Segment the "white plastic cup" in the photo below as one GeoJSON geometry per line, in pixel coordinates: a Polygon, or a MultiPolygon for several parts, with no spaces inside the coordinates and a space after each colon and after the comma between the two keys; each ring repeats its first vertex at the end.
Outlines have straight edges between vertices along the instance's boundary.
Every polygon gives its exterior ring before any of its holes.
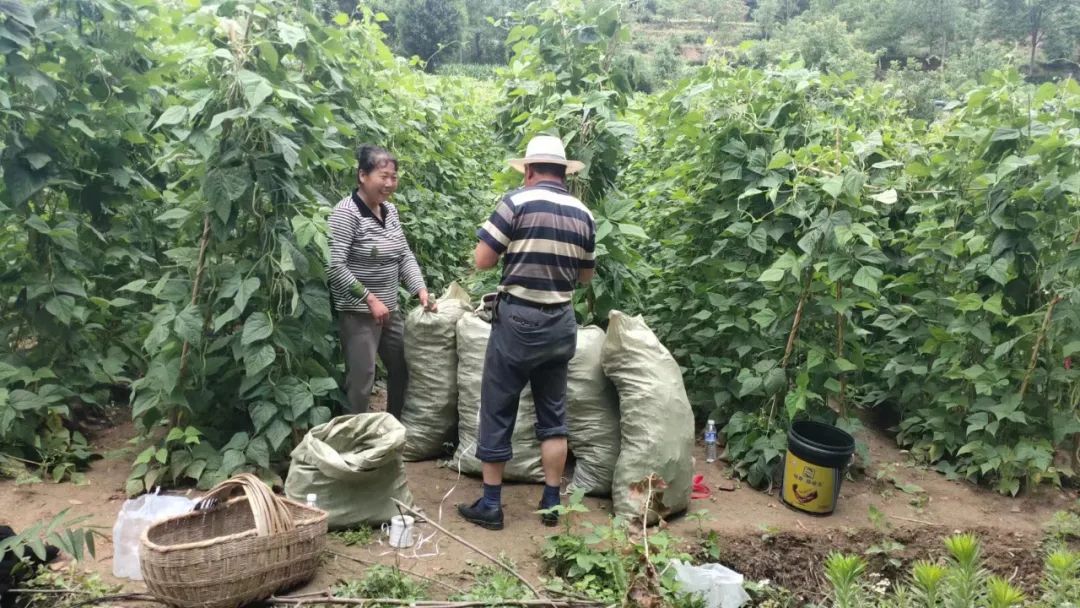
{"type": "Polygon", "coordinates": [[[414,526],[415,521],[413,517],[406,515],[402,515],[391,517],[388,535],[388,541],[391,546],[397,548],[404,548],[411,547],[416,541],[415,535],[416,529],[414,526]]]}

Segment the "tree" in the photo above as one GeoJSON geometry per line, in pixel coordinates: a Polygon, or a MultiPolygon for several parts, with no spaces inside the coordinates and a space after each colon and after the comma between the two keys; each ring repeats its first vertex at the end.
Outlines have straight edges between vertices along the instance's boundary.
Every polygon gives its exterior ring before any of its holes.
{"type": "Polygon", "coordinates": [[[394,22],[400,46],[406,55],[416,55],[426,62],[427,70],[433,70],[450,53],[459,52],[465,25],[465,10],[461,0],[404,0],[400,6],[394,22]]]}
{"type": "Polygon", "coordinates": [[[526,0],[465,0],[467,19],[462,60],[467,63],[494,64],[505,64],[507,57],[504,41],[507,34],[506,29],[500,25],[498,20],[502,19],[509,13],[523,9],[527,3],[526,0]]]}
{"type": "Polygon", "coordinates": [[[775,31],[796,16],[805,8],[800,0],[759,0],[752,12],[752,20],[758,24],[762,37],[769,39],[775,31]]]}
{"type": "Polygon", "coordinates": [[[1008,39],[1026,43],[1029,48],[1029,76],[1033,74],[1039,48],[1045,44],[1056,53],[1066,53],[1070,59],[1075,56],[1077,36],[1080,32],[1080,9],[1074,0],[987,0],[985,26],[988,36],[1008,39]]]}
{"type": "Polygon", "coordinates": [[[692,4],[700,15],[710,20],[714,28],[719,29],[725,23],[744,21],[748,11],[747,3],[743,0],[698,0],[692,4]]]}

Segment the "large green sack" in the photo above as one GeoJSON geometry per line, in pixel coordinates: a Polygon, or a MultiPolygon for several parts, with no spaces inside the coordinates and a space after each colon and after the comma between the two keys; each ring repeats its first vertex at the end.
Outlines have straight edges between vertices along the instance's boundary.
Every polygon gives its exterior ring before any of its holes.
{"type": "Polygon", "coordinates": [[[338,417],[312,428],[291,454],[292,461],[285,485],[285,493],[290,498],[303,502],[309,493],[317,494],[317,506],[329,514],[328,525],[331,530],[365,525],[377,527],[399,513],[393,498],[411,506],[413,498],[408,488],[401,452],[405,439],[405,427],[388,413],[366,413],[338,417]]]}
{"type": "MultiPolygon", "coordinates": [[[[471,313],[462,316],[457,325],[459,444],[450,466],[468,475],[481,475],[483,465],[475,456],[478,436],[481,389],[484,361],[491,328],[489,323],[476,314],[471,313]]],[[[535,408],[530,390],[526,387],[521,396],[515,427],[511,440],[513,455],[511,460],[505,464],[504,479],[514,481],[543,482],[544,478],[541,463],[539,443],[535,436],[535,408]]]]}
{"type": "Polygon", "coordinates": [[[632,519],[645,518],[649,524],[688,508],[692,489],[694,421],[678,364],[640,316],[631,317],[614,310],[610,315],[607,336],[602,353],[602,363],[605,374],[613,381],[619,394],[620,406],[621,449],[616,465],[613,486],[613,503],[617,514],[632,519]]]}
{"type": "Polygon", "coordinates": [[[407,315],[405,322],[405,354],[409,377],[401,420],[407,431],[403,455],[405,461],[415,461],[435,458],[449,454],[457,438],[457,372],[456,325],[458,320],[472,308],[466,291],[454,282],[438,301],[437,312],[432,312],[418,306],[407,315]]]}
{"type": "Polygon", "coordinates": [[[581,490],[593,496],[610,496],[620,443],[619,410],[618,398],[613,385],[604,374],[602,366],[602,351],[605,340],[605,332],[595,325],[578,329],[576,352],[569,364],[567,391],[567,415],[569,447],[576,461],[572,479],[568,487],[569,491],[581,490]]]}

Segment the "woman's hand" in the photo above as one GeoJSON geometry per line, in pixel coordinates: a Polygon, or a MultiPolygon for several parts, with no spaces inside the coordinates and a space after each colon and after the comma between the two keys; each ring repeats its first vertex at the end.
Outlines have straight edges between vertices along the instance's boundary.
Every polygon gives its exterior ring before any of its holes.
{"type": "Polygon", "coordinates": [[[424,309],[431,312],[437,312],[437,303],[435,299],[430,298],[427,289],[421,289],[418,293],[419,300],[424,309]]]}
{"type": "Polygon", "coordinates": [[[373,294],[368,293],[367,304],[375,321],[379,325],[385,325],[389,320],[391,313],[389,309],[373,294]]]}

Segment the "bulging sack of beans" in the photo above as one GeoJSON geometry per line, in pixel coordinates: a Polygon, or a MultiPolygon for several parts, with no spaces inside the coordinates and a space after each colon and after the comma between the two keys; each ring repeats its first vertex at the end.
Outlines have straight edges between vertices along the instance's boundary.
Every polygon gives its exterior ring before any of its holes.
{"type": "Polygon", "coordinates": [[[457,321],[471,310],[469,294],[454,282],[438,300],[436,311],[429,311],[418,305],[405,319],[405,354],[409,375],[409,379],[401,421],[407,431],[403,455],[405,461],[416,461],[436,458],[451,453],[457,438],[458,413],[457,408],[458,391],[457,382],[457,321]]]}
{"type": "MultiPolygon", "coordinates": [[[[458,391],[458,446],[450,466],[468,475],[479,476],[482,471],[482,464],[475,455],[479,431],[479,418],[484,361],[491,329],[490,323],[475,312],[461,317],[457,324],[458,365],[457,369],[458,391]]],[[[505,464],[504,479],[513,481],[543,482],[544,478],[541,463],[540,446],[535,434],[535,408],[530,390],[526,387],[521,397],[511,442],[513,453],[512,459],[505,464]]]]}
{"type": "Polygon", "coordinates": [[[694,419],[678,364],[641,317],[614,311],[610,313],[606,339],[602,351],[602,368],[618,390],[620,406],[621,447],[615,470],[612,493],[616,514],[635,520],[643,519],[649,524],[687,509],[691,498],[693,465],[694,419]]]}
{"type": "Polygon", "coordinates": [[[582,490],[588,495],[609,497],[620,446],[619,405],[615,387],[605,375],[602,366],[602,351],[606,336],[601,328],[594,326],[578,328],[575,357],[569,362],[567,393],[567,414],[569,447],[575,458],[575,467],[568,491],[582,490]]]}

